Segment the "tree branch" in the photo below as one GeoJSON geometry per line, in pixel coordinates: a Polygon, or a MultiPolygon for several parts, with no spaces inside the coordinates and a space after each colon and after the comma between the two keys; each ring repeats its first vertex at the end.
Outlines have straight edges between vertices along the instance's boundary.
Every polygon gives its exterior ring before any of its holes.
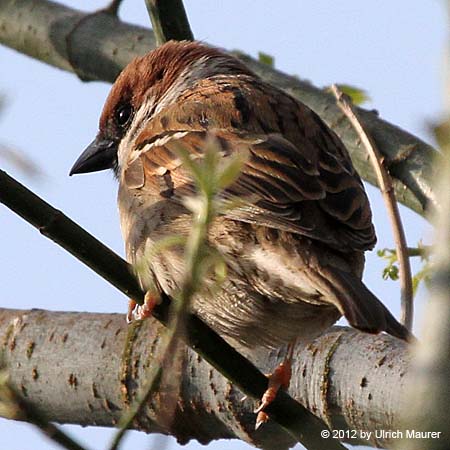
{"type": "MultiPolygon", "coordinates": [[[[57,243],[125,294],[140,303],[143,303],[144,295],[126,262],[62,213],[51,206],[5,173],[0,170],[0,201],[34,226],[43,234],[57,243]]],[[[188,313],[186,319],[186,336],[188,344],[226,377],[240,387],[244,393],[259,400],[267,388],[268,380],[251,362],[242,356],[194,314],[188,313]]],[[[325,440],[320,437],[320,432],[326,426],[317,417],[283,392],[279,392],[274,402],[267,407],[265,411],[308,449],[344,449],[337,441],[325,440]]],[[[170,299],[161,292],[161,303],[154,308],[152,315],[166,325],[168,321],[170,299]]]]}
{"type": "MultiPolygon", "coordinates": [[[[114,426],[145,383],[147,369],[161,345],[162,325],[151,319],[127,327],[121,314],[64,313],[34,310],[26,311],[0,309],[0,333],[6,367],[16,388],[28,401],[39,405],[48,420],[64,423],[75,423],[86,425],[114,426]]],[[[404,375],[409,363],[405,343],[387,335],[373,336],[350,329],[336,327],[306,347],[296,349],[290,393],[335,429],[367,431],[401,429],[398,420],[404,394],[404,375]]],[[[179,400],[174,419],[169,427],[164,428],[159,421],[160,399],[156,393],[145,410],[131,426],[140,430],[174,435],[182,444],[194,438],[204,444],[216,439],[240,439],[262,448],[288,448],[295,443],[277,424],[271,421],[259,430],[254,430],[254,400],[243,400],[241,391],[190,349],[186,348],[179,400]]],[[[372,434],[369,440],[346,439],[350,443],[382,446],[388,443],[372,434]]],[[[274,353],[268,357],[259,357],[259,364],[273,367],[278,361],[278,355],[274,353]]]]}
{"type": "MultiPolygon", "coordinates": [[[[54,66],[77,73],[83,79],[114,81],[121,69],[134,57],[145,53],[156,46],[151,30],[121,22],[113,15],[104,13],[88,14],[44,0],[4,0],[0,5],[0,42],[21,52],[54,66]]],[[[432,164],[438,153],[433,148],[414,136],[379,118],[377,113],[359,108],[358,113],[363,125],[373,138],[384,156],[393,179],[397,200],[422,215],[426,215],[426,209],[437,205],[432,182],[436,175],[432,164]]],[[[332,127],[343,140],[360,175],[370,183],[377,185],[376,177],[367,161],[367,156],[356,133],[335,103],[333,95],[306,82],[282,73],[243,54],[235,52],[250,68],[267,81],[285,90],[312,108],[332,127]]]]}
{"type": "Polygon", "coordinates": [[[157,45],[161,45],[170,40],[194,40],[194,37],[190,27],[185,9],[181,0],[145,0],[148,12],[149,12],[157,45]]]}
{"type": "Polygon", "coordinates": [[[401,292],[401,322],[411,333],[412,329],[414,312],[412,278],[409,257],[407,251],[407,243],[394,191],[391,177],[384,165],[384,159],[370,135],[368,135],[358,119],[350,99],[342,93],[336,85],[332,85],[331,89],[337,100],[339,106],[357,132],[368,154],[378,181],[390,222],[396,248],[399,265],[401,292]]]}

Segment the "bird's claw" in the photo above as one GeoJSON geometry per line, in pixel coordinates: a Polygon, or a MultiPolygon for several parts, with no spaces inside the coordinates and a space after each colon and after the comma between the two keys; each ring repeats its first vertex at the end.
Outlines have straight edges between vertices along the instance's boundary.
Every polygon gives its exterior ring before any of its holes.
{"type": "Polygon", "coordinates": [[[151,316],[155,306],[160,303],[160,298],[153,292],[147,291],[144,298],[144,304],[140,305],[134,300],[130,298],[128,305],[128,309],[126,319],[128,323],[138,320],[143,320],[151,316]]]}
{"type": "Polygon", "coordinates": [[[269,417],[264,411],[260,411],[257,416],[255,427],[255,430],[258,430],[261,425],[265,423],[269,420],[269,417]]]}
{"type": "Polygon", "coordinates": [[[267,390],[263,394],[259,407],[253,411],[258,414],[256,421],[255,429],[257,429],[264,423],[268,421],[269,417],[264,411],[265,408],[272,403],[276,396],[279,389],[282,388],[288,388],[292,373],[291,368],[291,359],[289,358],[283,362],[275,369],[273,373],[268,375],[269,381],[267,390]]]}

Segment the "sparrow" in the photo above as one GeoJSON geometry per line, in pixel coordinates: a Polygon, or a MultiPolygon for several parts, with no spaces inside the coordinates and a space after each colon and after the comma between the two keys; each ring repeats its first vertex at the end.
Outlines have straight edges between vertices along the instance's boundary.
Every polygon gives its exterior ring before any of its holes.
{"type": "MultiPolygon", "coordinates": [[[[362,183],[341,140],[312,110],[285,92],[263,81],[236,58],[197,42],[169,42],[144,56],[134,59],[119,75],[110,92],[100,118],[98,135],[74,164],[71,175],[112,168],[119,182],[118,206],[128,262],[139,269],[137,275],[144,291],[155,285],[169,296],[177,291],[183,277],[183,249],[177,247],[154,253],[152,249],[158,241],[172,235],[188,235],[193,217],[183,201],[196,192],[191,172],[184,166],[176,150],[181,146],[194,160],[203,158],[206,143],[213,137],[224,161],[239,152],[246,155],[239,177],[225,191],[223,196],[243,200],[237,207],[218,216],[211,225],[208,241],[225,256],[228,268],[227,277],[218,290],[194,296],[192,310],[216,331],[239,348],[267,347],[274,348],[300,340],[306,342],[322,333],[343,315],[354,328],[371,333],[385,332],[406,341],[411,335],[363,283],[364,252],[374,247],[376,239],[369,202],[362,183]]],[[[148,313],[155,302],[154,296],[148,296],[144,310],[148,313]]],[[[263,410],[270,398],[263,399],[259,412],[263,410]]],[[[284,384],[285,371],[275,384],[284,384]]]]}

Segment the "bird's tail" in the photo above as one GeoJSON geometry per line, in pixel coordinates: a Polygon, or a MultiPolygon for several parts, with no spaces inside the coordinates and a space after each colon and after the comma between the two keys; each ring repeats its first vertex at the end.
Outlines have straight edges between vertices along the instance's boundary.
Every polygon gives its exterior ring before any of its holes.
{"type": "Polygon", "coordinates": [[[416,338],[401,324],[396,319],[376,296],[353,274],[337,268],[333,266],[333,269],[321,271],[322,275],[326,277],[327,283],[332,295],[330,299],[353,327],[369,333],[378,333],[383,331],[396,337],[406,341],[412,341],[416,338]]]}

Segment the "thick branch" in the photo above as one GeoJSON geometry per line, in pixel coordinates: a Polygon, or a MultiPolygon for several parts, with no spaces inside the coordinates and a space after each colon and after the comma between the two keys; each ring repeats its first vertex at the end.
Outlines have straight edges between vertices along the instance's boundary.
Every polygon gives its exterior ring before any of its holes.
{"type": "MultiPolygon", "coordinates": [[[[49,420],[65,423],[114,426],[145,380],[145,372],[158,350],[163,326],[152,319],[127,327],[121,314],[68,313],[37,311],[0,310],[0,333],[6,367],[16,388],[29,400],[45,412],[49,420]]],[[[374,336],[343,328],[335,328],[305,348],[296,350],[290,393],[335,429],[348,429],[369,431],[399,429],[398,416],[402,403],[405,372],[409,361],[403,342],[389,336],[374,336]]],[[[182,443],[195,438],[204,444],[215,439],[238,438],[263,448],[287,448],[295,443],[272,421],[255,433],[253,409],[257,403],[249,399],[241,401],[243,393],[190,349],[185,350],[186,359],[181,380],[182,386],[177,410],[173,422],[168,429],[162,429],[157,412],[161,407],[156,394],[144,413],[138,417],[133,427],[147,432],[170,433],[182,443]]],[[[276,354],[262,359],[258,363],[274,367],[276,363],[276,354]]],[[[378,440],[372,435],[370,441],[359,441],[371,445],[385,445],[386,441],[378,440]]],[[[354,439],[346,439],[354,445],[358,442],[354,439]]]]}
{"type": "MultiPolygon", "coordinates": [[[[116,17],[103,13],[88,15],[76,10],[43,0],[3,0],[0,6],[0,42],[30,56],[65,70],[74,71],[83,79],[96,79],[113,81],[124,66],[134,57],[145,53],[156,45],[150,30],[120,22],[116,17]]],[[[399,128],[380,119],[375,112],[359,109],[358,114],[364,126],[377,143],[379,149],[385,156],[394,180],[396,196],[399,201],[424,216],[428,205],[437,205],[432,184],[435,174],[431,163],[436,154],[431,146],[399,128]]],[[[357,169],[363,178],[376,185],[376,177],[367,161],[367,156],[355,132],[336,105],[332,95],[292,76],[284,74],[245,55],[237,54],[249,67],[266,80],[284,89],[316,111],[341,137],[350,153],[357,169]]]]}

